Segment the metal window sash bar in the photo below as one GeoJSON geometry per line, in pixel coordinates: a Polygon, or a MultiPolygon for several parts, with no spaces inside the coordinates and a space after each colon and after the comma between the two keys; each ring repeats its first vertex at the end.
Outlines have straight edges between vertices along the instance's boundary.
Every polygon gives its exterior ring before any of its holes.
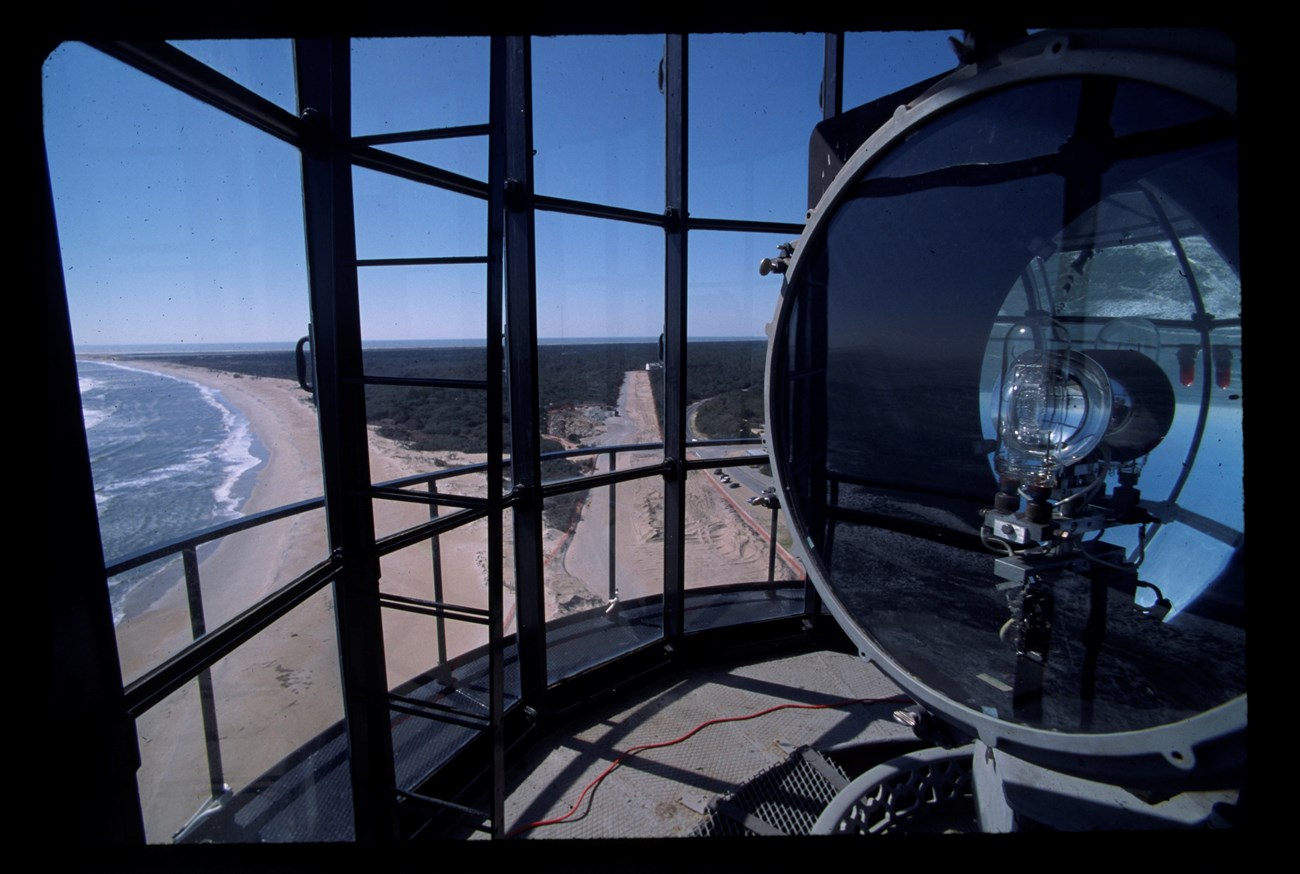
{"type": "Polygon", "coordinates": [[[393,377],[365,375],[353,381],[362,385],[397,386],[472,390],[487,390],[488,384],[487,380],[429,377],[393,377]]]}
{"type": "Polygon", "coordinates": [[[428,141],[443,139],[487,136],[491,129],[489,124],[472,124],[468,125],[451,126],[408,131],[356,136],[351,139],[352,144],[368,146],[428,141]]]}
{"type": "Polygon", "coordinates": [[[106,566],[106,575],[111,576],[122,573],[153,561],[168,557],[189,548],[221,539],[232,534],[295,515],[324,507],[324,498],[313,498],[265,511],[248,515],[233,521],[205,529],[193,534],[125,555],[115,559],[106,566]]]}
{"type": "Polygon", "coordinates": [[[797,238],[803,233],[804,225],[794,223],[770,221],[696,217],[687,216],[685,223],[688,230],[701,230],[725,232],[760,233],[768,233],[797,238]]]}
{"type": "Polygon", "coordinates": [[[540,451],[540,425],[538,405],[535,251],[535,221],[533,200],[530,44],[527,37],[505,37],[505,169],[507,180],[504,192],[506,249],[505,272],[506,317],[509,352],[509,400],[515,501],[513,505],[517,620],[521,693],[525,704],[542,708],[547,684],[546,669],[540,451]]]}
{"type": "Polygon", "coordinates": [[[93,47],[157,80],[177,89],[254,127],[293,145],[300,146],[308,133],[308,127],[292,113],[208,66],[182,50],[162,41],[115,42],[90,42],[93,47]]]}
{"type": "Polygon", "coordinates": [[[488,498],[458,495],[450,493],[426,493],[408,491],[401,488],[371,487],[367,492],[371,498],[423,504],[437,504],[445,506],[472,509],[486,509],[488,498]]]}
{"type": "Polygon", "coordinates": [[[488,264],[488,256],[482,256],[468,255],[466,256],[437,256],[423,257],[359,259],[354,263],[359,267],[412,266],[429,266],[471,264],[488,264]]]}
{"type": "Polygon", "coordinates": [[[680,33],[665,36],[664,76],[666,109],[665,144],[665,270],[664,431],[666,460],[674,469],[666,474],[664,497],[664,636],[671,642],[684,634],[685,521],[686,449],[687,288],[688,278],[687,242],[688,190],[688,39],[680,33]]]}
{"type": "Polygon", "coordinates": [[[507,169],[506,130],[508,45],[503,37],[493,36],[489,48],[489,195],[487,225],[486,320],[488,394],[487,474],[489,503],[488,526],[488,582],[489,716],[491,724],[491,837],[505,837],[505,723],[504,564],[504,515],[507,504],[502,489],[505,462],[503,408],[505,399],[504,374],[504,352],[502,342],[504,322],[505,190],[507,169]]]}
{"type": "Polygon", "coordinates": [[[342,568],[340,562],[333,557],[312,568],[279,590],[202,637],[125,687],[124,696],[126,712],[133,717],[137,717],[192,680],[205,670],[334,580],[342,568]]]}
{"type": "Polygon", "coordinates": [[[378,539],[376,543],[377,550],[381,556],[387,555],[426,539],[438,536],[449,531],[490,515],[490,511],[486,507],[475,510],[465,510],[449,516],[442,516],[390,535],[378,539]]]}
{"type": "Polygon", "coordinates": [[[431,616],[441,616],[455,620],[476,624],[487,624],[490,617],[488,610],[474,607],[430,601],[423,599],[386,593],[380,593],[379,598],[381,606],[431,616]]]}
{"type": "Polygon", "coordinates": [[[431,166],[423,162],[365,146],[355,145],[350,148],[351,163],[356,166],[415,182],[429,185],[456,193],[483,199],[488,198],[488,185],[482,181],[431,166]]]}
{"type": "Polygon", "coordinates": [[[593,474],[582,478],[547,484],[542,487],[542,494],[545,498],[613,485],[619,483],[648,477],[665,476],[676,470],[676,466],[666,460],[662,463],[652,466],[638,467],[593,474]]]}
{"type": "Polygon", "coordinates": [[[534,195],[534,207],[542,211],[622,221],[632,223],[663,227],[665,220],[664,215],[629,208],[546,195],[534,195]]]}
{"type": "Polygon", "coordinates": [[[355,834],[358,841],[389,841],[397,836],[391,718],[380,693],[387,688],[382,622],[378,599],[379,562],[371,507],[364,388],[358,381],[363,373],[350,156],[350,45],[346,39],[296,41],[295,54],[301,115],[314,127],[302,157],[304,206],[316,384],[322,449],[322,469],[331,547],[344,557],[334,584],[335,614],[348,742],[355,834]]]}

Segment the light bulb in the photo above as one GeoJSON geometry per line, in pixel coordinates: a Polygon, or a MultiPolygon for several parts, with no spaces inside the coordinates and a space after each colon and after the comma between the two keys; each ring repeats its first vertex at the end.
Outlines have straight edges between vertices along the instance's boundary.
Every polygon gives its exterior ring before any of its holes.
{"type": "Polygon", "coordinates": [[[998,438],[996,465],[1001,476],[1029,485],[1055,489],[1058,472],[1085,457],[1098,445],[1111,418],[1112,398],[1109,381],[1102,367],[1080,353],[1071,351],[1068,331],[1059,323],[1045,316],[1031,316],[1013,325],[1003,344],[1003,373],[994,394],[998,399],[996,430],[998,438]]]}

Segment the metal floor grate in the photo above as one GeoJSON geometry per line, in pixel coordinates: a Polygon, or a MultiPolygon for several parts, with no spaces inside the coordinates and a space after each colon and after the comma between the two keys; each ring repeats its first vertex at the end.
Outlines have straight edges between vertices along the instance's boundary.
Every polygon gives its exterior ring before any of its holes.
{"type": "Polygon", "coordinates": [[[808,835],[818,817],[827,805],[850,782],[844,770],[824,755],[808,747],[802,747],[785,761],[760,773],[739,789],[717,800],[712,806],[711,815],[694,831],[693,836],[808,835]]]}

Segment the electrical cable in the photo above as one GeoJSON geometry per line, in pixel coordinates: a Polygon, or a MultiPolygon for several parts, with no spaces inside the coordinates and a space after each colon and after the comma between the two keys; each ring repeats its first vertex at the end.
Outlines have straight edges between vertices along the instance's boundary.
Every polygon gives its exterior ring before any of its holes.
{"type": "Polygon", "coordinates": [[[1005,551],[1007,557],[1014,557],[1015,553],[1009,543],[998,539],[990,538],[986,532],[987,529],[982,528],[980,534],[982,542],[987,549],[994,550],[995,546],[1005,551]]]}
{"type": "Polygon", "coordinates": [[[785,709],[803,709],[812,710],[836,708],[851,704],[873,704],[886,703],[909,704],[914,703],[908,696],[898,695],[889,697],[845,699],[823,704],[805,704],[789,702],[777,705],[746,715],[711,719],[701,723],[679,737],[666,741],[635,745],[619,756],[594,779],[586,785],[569,811],[561,816],[550,819],[536,821],[518,827],[507,833],[506,837],[514,837],[527,831],[544,826],[559,824],[569,819],[579,810],[583,801],[601,782],[627,759],[644,751],[676,745],[687,740],[704,729],[713,725],[751,720],[785,709]]]}

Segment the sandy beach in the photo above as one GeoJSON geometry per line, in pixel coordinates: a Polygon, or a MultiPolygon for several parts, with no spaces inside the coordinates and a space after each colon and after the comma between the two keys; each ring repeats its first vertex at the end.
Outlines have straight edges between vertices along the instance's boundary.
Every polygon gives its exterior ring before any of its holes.
{"type": "MultiPolygon", "coordinates": [[[[213,667],[212,676],[225,782],[236,792],[343,716],[331,597],[328,587],[213,667]]],[[[173,374],[211,387],[246,416],[268,457],[242,510],[247,514],[318,496],[322,492],[315,414],[305,393],[293,382],[132,359],[129,365],[173,374]]],[[[323,511],[318,510],[232,536],[199,557],[206,627],[212,630],[328,556],[323,511]]],[[[197,683],[190,684],[137,720],[142,760],[139,783],[149,841],[168,841],[208,797],[207,771],[197,683]]],[[[693,586],[766,579],[767,545],[754,525],[741,520],[736,503],[705,475],[693,475],[688,486],[688,563],[693,586]]],[[[597,489],[589,495],[574,529],[544,531],[548,617],[604,604],[608,596],[608,489],[597,489]]],[[[616,569],[620,598],[662,593],[662,480],[655,476],[618,485],[616,569]]],[[[134,604],[117,630],[124,677],[132,680],[190,642],[190,622],[184,589],[178,582],[150,593],[148,605],[134,604]]],[[[486,608],[487,522],[479,520],[440,537],[444,601],[486,608]]],[[[390,685],[395,686],[440,663],[434,618],[385,610],[385,655],[390,685]]],[[[626,377],[617,415],[593,424],[595,445],[659,440],[659,431],[646,374],[632,370],[626,377]]],[[[370,432],[371,479],[376,482],[482,461],[482,456],[414,451],[370,432]]],[[[382,591],[433,599],[433,549],[427,541],[382,559],[382,591]]],[[[381,537],[427,520],[428,507],[408,502],[376,501],[376,533],[381,537]]],[[[487,642],[484,626],[446,622],[448,659],[487,642]]],[[[485,474],[472,474],[440,481],[439,490],[483,496],[487,487],[485,474]]],[[[513,563],[508,524],[505,557],[507,634],[513,630],[513,563]]],[[[659,463],[662,452],[619,458],[620,467],[659,463]]],[[[790,569],[778,561],[778,579],[792,577],[790,569]]]]}
{"type": "MultiPolygon", "coordinates": [[[[235,792],[343,716],[331,596],[328,587],[211,669],[225,781],[235,792]]],[[[322,494],[316,418],[306,394],[291,381],[246,376],[133,359],[129,364],[172,374],[212,387],[246,416],[268,457],[242,510],[250,514],[322,494]]],[[[324,513],[318,510],[232,536],[199,557],[206,627],[211,630],[289,582],[328,555],[324,513]]],[[[137,720],[142,760],[139,781],[149,841],[167,841],[208,796],[207,771],[197,684],[191,684],[137,720]]],[[[133,679],[191,641],[189,612],[180,579],[146,607],[137,604],[117,628],[124,677],[133,679]]],[[[444,601],[486,608],[486,522],[477,522],[440,537],[444,601]]],[[[385,611],[386,665],[393,687],[438,663],[435,619],[385,611]]],[[[482,460],[453,453],[434,454],[411,451],[371,432],[371,478],[377,482],[482,460]]],[[[383,591],[433,599],[432,549],[427,540],[382,559],[383,591]]],[[[425,505],[381,500],[375,506],[376,531],[380,537],[428,519],[425,505]]],[[[482,626],[447,621],[447,653],[453,656],[486,643],[487,629],[482,626]]],[[[487,479],[479,474],[441,481],[441,491],[483,495],[487,479]]],[[[506,591],[507,611],[513,606],[511,591],[506,591]]]]}

